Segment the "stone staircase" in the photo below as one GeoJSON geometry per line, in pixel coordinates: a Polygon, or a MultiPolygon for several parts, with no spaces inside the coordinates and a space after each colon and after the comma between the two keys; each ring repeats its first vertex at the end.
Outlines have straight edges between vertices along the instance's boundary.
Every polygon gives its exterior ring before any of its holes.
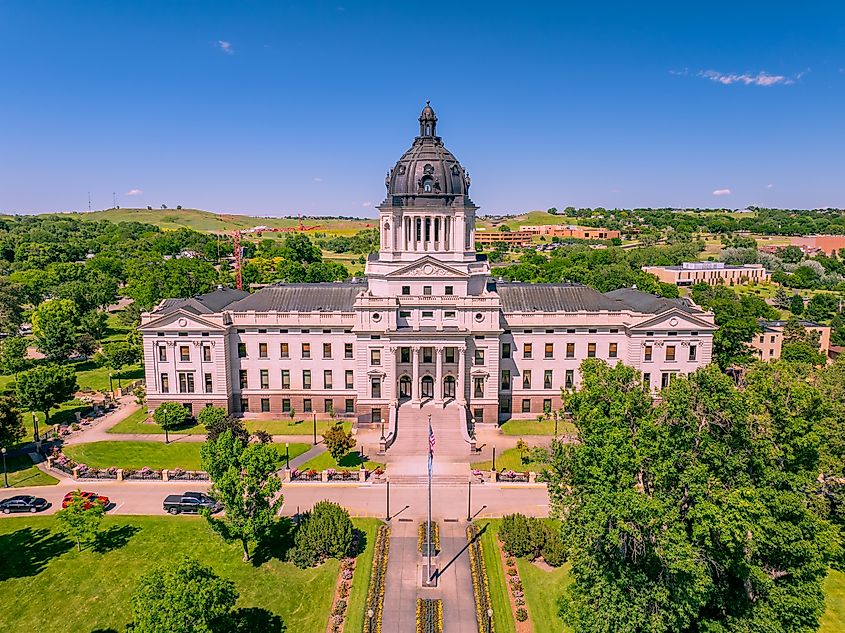
{"type": "Polygon", "coordinates": [[[465,423],[465,411],[458,404],[451,404],[444,408],[436,408],[432,406],[425,406],[421,409],[414,409],[407,405],[400,407],[395,441],[387,453],[392,457],[418,456],[427,457],[428,447],[428,420],[430,414],[432,429],[436,438],[435,455],[435,462],[468,462],[470,457],[470,446],[464,439],[460,425],[465,423]]]}

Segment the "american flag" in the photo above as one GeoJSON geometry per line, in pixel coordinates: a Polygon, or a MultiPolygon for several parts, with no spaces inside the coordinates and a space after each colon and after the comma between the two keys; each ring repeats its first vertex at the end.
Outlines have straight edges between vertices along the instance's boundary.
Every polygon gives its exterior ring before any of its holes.
{"type": "Polygon", "coordinates": [[[434,436],[430,421],[429,424],[429,452],[433,455],[436,443],[435,434],[434,436]]]}

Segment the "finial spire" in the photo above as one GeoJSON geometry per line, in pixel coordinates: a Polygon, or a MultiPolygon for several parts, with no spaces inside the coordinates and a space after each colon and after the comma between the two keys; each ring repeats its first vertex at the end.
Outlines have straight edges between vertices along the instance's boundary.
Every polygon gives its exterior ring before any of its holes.
{"type": "Polygon", "coordinates": [[[420,126],[420,137],[436,137],[436,126],[437,118],[429,100],[426,100],[426,104],[421,113],[419,118],[420,126]]]}

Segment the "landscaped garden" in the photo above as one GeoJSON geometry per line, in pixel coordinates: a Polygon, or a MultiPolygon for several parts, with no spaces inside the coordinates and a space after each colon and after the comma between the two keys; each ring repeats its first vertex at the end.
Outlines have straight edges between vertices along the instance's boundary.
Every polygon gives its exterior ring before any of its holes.
{"type": "Polygon", "coordinates": [[[342,470],[346,470],[359,469],[363,466],[366,470],[374,470],[378,468],[384,469],[384,464],[379,462],[370,461],[366,455],[363,457],[359,451],[351,451],[345,455],[338,461],[327,451],[303,463],[299,468],[300,471],[306,471],[313,470],[318,472],[329,469],[342,470]]]}
{"type": "MultiPolygon", "coordinates": [[[[310,416],[306,418],[295,416],[294,419],[256,420],[244,420],[244,425],[249,432],[253,433],[258,430],[262,430],[274,435],[313,435],[314,429],[313,421],[310,416]]],[[[318,441],[321,439],[322,434],[339,422],[331,419],[325,420],[318,419],[316,425],[318,441]]],[[[352,421],[343,421],[342,426],[345,431],[349,432],[352,426],[352,421]]]]}
{"type": "MultiPolygon", "coordinates": [[[[555,422],[552,420],[546,420],[538,421],[537,419],[523,420],[516,420],[512,419],[501,424],[500,429],[504,435],[513,436],[521,436],[537,435],[554,436],[555,430],[555,422]]],[[[557,430],[559,435],[575,433],[575,427],[571,422],[559,421],[557,430]]]]}
{"type": "MultiPolygon", "coordinates": [[[[20,455],[12,457],[7,455],[5,460],[7,472],[8,482],[11,487],[44,486],[57,484],[59,479],[57,479],[45,473],[35,466],[29,456],[25,455],[20,455]]],[[[0,485],[4,485],[1,480],[0,485]]]]}
{"type": "MultiPolygon", "coordinates": [[[[0,521],[0,557],[5,563],[0,569],[0,601],[3,605],[3,633],[29,632],[34,630],[75,633],[82,631],[124,630],[131,617],[130,598],[140,576],[157,565],[188,555],[211,567],[217,575],[233,581],[240,596],[237,606],[263,609],[283,618],[289,633],[311,633],[325,630],[340,564],[332,557],[319,566],[301,569],[277,557],[271,548],[259,549],[252,563],[243,563],[239,543],[226,544],[214,533],[203,519],[159,517],[104,517],[103,532],[96,544],[77,552],[73,543],[57,533],[55,517],[12,517],[0,521]],[[38,587],[42,599],[20,599],[30,594],[33,587],[38,587]]],[[[361,608],[367,588],[377,521],[373,519],[354,520],[354,525],[365,533],[365,549],[356,566],[350,598],[348,631],[360,630],[361,608]]]]}
{"type": "MultiPolygon", "coordinates": [[[[71,445],[63,448],[63,453],[75,462],[99,469],[113,467],[127,469],[139,469],[146,466],[152,469],[170,469],[201,470],[200,451],[201,443],[197,442],[177,441],[166,444],[162,442],[132,441],[103,441],[91,443],[71,445]]],[[[306,452],[311,446],[303,443],[294,443],[289,446],[291,459],[306,452]]],[[[284,465],[285,449],[284,444],[273,444],[279,454],[279,465],[284,465]]]]}
{"type": "MultiPolygon", "coordinates": [[[[516,448],[512,448],[496,454],[496,467],[497,471],[502,472],[510,470],[517,472],[540,472],[547,467],[546,463],[539,461],[531,461],[531,451],[521,451],[516,448]]],[[[487,460],[472,463],[471,468],[477,470],[487,471],[492,469],[492,460],[487,460]]]]}

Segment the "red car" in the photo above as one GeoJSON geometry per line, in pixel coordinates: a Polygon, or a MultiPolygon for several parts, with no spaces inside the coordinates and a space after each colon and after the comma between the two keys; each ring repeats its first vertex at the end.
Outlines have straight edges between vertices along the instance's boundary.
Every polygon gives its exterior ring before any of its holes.
{"type": "Polygon", "coordinates": [[[99,495],[93,492],[79,491],[73,491],[67,493],[64,497],[62,503],[62,508],[66,508],[71,502],[76,493],[84,499],[84,508],[89,509],[93,503],[100,503],[105,510],[110,504],[110,499],[105,496],[99,495]]]}

